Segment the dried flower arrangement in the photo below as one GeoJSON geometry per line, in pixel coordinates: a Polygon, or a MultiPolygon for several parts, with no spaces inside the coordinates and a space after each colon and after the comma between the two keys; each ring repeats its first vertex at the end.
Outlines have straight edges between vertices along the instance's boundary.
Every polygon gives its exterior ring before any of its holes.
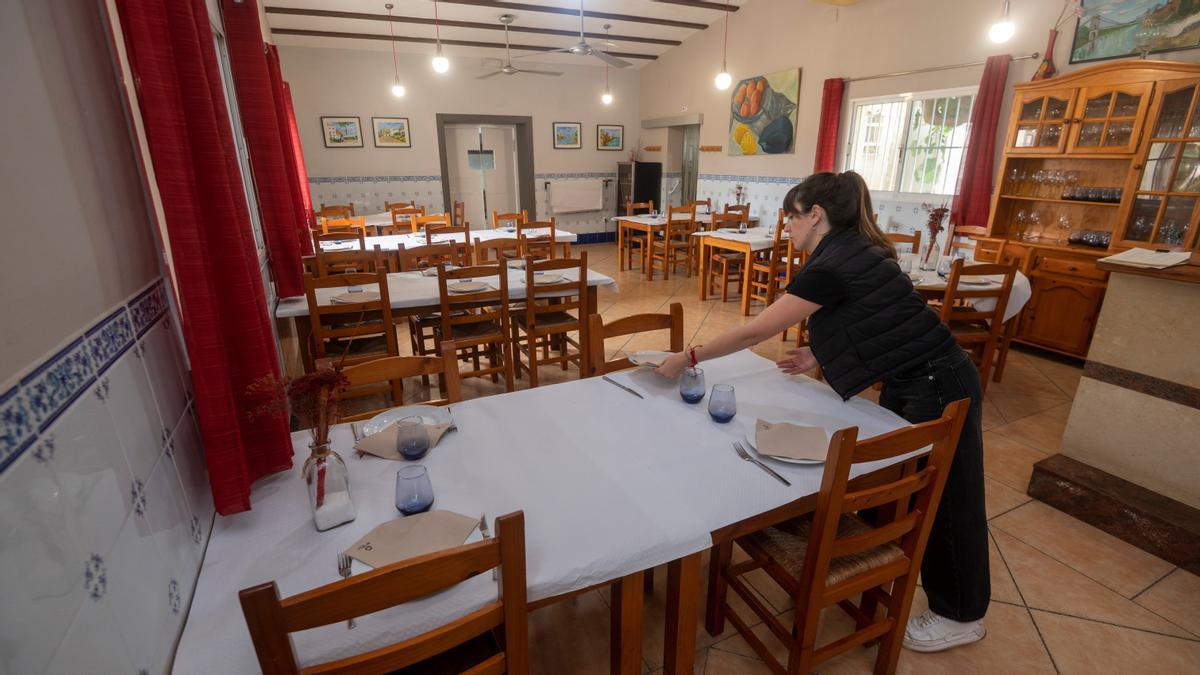
{"type": "Polygon", "coordinates": [[[926,203],[922,203],[922,209],[929,214],[926,225],[929,236],[928,243],[923,256],[923,262],[928,264],[929,258],[933,251],[937,249],[936,241],[937,237],[944,229],[943,223],[950,210],[944,202],[941,206],[936,206],[926,203]]]}

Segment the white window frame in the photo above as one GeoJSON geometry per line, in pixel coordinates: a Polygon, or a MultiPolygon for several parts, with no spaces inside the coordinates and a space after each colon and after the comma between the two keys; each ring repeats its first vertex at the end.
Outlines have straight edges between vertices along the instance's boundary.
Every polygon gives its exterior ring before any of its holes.
{"type": "MultiPolygon", "coordinates": [[[[900,136],[895,155],[889,159],[891,163],[891,177],[888,186],[872,186],[872,191],[917,197],[944,197],[956,194],[961,177],[961,170],[954,176],[952,190],[948,193],[916,192],[901,192],[899,188],[901,184],[909,137],[913,102],[930,99],[968,95],[973,96],[973,105],[978,102],[978,86],[921,91],[851,99],[849,103],[850,127],[848,131],[842,165],[845,169],[852,170],[856,168],[850,164],[854,154],[854,143],[859,131],[859,117],[857,113],[859,106],[884,103],[904,103],[904,109],[900,131],[900,136]]],[[[967,138],[964,142],[964,148],[970,137],[970,120],[967,119],[967,138]]]]}

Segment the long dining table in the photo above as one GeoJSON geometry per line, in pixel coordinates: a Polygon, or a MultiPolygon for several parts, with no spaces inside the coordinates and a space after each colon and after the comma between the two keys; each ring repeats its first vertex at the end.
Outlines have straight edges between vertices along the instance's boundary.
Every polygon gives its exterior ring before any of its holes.
{"type": "MultiPolygon", "coordinates": [[[[432,237],[432,243],[472,243],[476,240],[489,241],[500,239],[517,239],[515,228],[471,230],[466,236],[460,233],[437,234],[432,237]]],[[[396,250],[401,246],[408,248],[426,245],[427,241],[424,232],[396,235],[374,235],[365,237],[365,245],[369,249],[379,246],[381,250],[396,250]]],[[[347,238],[344,242],[334,241],[321,242],[322,250],[327,251],[350,250],[357,248],[357,239],[347,238]]],[[[568,256],[570,244],[576,243],[578,238],[575,233],[555,229],[555,242],[566,246],[568,256]]],[[[530,228],[523,233],[531,237],[545,236],[549,234],[549,228],[530,228]]]]}
{"type": "MultiPolygon", "coordinates": [[[[434,508],[489,519],[519,510],[525,513],[528,604],[530,612],[590,589],[612,584],[611,670],[615,673],[641,673],[642,571],[668,564],[664,667],[667,673],[692,673],[702,553],[720,536],[746,523],[764,524],[764,516],[786,505],[816,501],[824,467],[763,460],[792,483],[787,487],[736,454],[731,443],[745,439],[759,417],[822,426],[829,432],[854,425],[862,438],[904,427],[904,419],[863,398],[843,402],[827,385],[803,376],[782,376],[772,362],[747,350],[704,363],[709,384],[728,383],[736,388],[738,415],[727,425],[710,421],[705,404],[688,405],[679,398],[677,384],[642,368],[610,374],[612,379],[640,393],[642,399],[597,377],[454,403],[450,408],[456,427],[423,460],[435,492],[434,508]]],[[[326,532],[315,531],[303,481],[289,470],[256,482],[249,511],[216,519],[174,665],[175,674],[257,672],[257,661],[238,601],[238,590],[274,580],[286,597],[339,579],[336,556],[380,523],[400,517],[394,506],[394,474],[404,463],[353,453],[351,428],[340,424],[332,430],[332,447],[346,459],[358,518],[326,532]]],[[[435,595],[360,618],[352,631],[343,622],[292,635],[301,664],[309,665],[384,646],[445,624],[497,599],[498,587],[492,576],[485,573],[435,595]]],[[[854,465],[850,475],[865,480],[898,468],[903,458],[854,465]]],[[[291,437],[298,462],[308,452],[309,434],[299,431],[291,437]]]]}
{"type": "MultiPolygon", "coordinates": [[[[441,308],[437,276],[415,271],[387,274],[387,282],[390,304],[394,318],[436,312],[441,308]]],[[[301,358],[305,372],[313,372],[314,364],[311,354],[307,348],[312,329],[307,298],[300,296],[279,299],[276,305],[275,316],[277,321],[294,321],[299,342],[301,358]]],[[[587,274],[588,290],[586,300],[586,314],[596,313],[598,307],[598,288],[602,286],[615,286],[615,281],[610,277],[594,270],[588,269],[587,274]]],[[[523,300],[527,297],[526,274],[523,269],[507,268],[509,297],[513,301],[523,300]]],[[[323,288],[315,291],[316,300],[319,305],[328,305],[333,303],[332,297],[343,289],[323,288]]],[[[572,270],[563,270],[562,275],[569,280],[577,280],[578,271],[572,270]]],[[[539,292],[537,297],[554,297],[554,293],[539,292]]]]}
{"type": "Polygon", "coordinates": [[[757,227],[743,231],[723,230],[697,232],[692,235],[699,239],[700,271],[700,300],[707,300],[708,285],[707,281],[711,262],[711,254],[714,249],[729,251],[743,256],[742,266],[741,315],[750,315],[751,267],[754,257],[757,253],[771,249],[774,245],[775,228],[757,227]]]}
{"type": "MultiPolygon", "coordinates": [[[[666,221],[665,215],[658,215],[643,214],[630,216],[618,216],[611,218],[616,224],[617,248],[619,252],[624,250],[625,240],[631,232],[640,232],[651,238],[662,232],[665,227],[666,221]]],[[[706,225],[712,222],[712,213],[697,213],[695,219],[696,224],[706,225]]],[[[624,256],[620,256],[619,269],[623,272],[626,268],[626,260],[624,256]]],[[[644,265],[646,269],[647,279],[652,279],[652,274],[648,265],[644,265]]],[[[758,222],[758,217],[751,216],[749,220],[753,224],[758,222]]]]}

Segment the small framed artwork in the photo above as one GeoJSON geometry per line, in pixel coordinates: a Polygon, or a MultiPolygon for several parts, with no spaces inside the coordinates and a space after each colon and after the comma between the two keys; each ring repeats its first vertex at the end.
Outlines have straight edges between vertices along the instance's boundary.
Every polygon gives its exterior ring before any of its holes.
{"type": "Polygon", "coordinates": [[[400,147],[407,148],[411,147],[411,142],[408,118],[372,117],[374,140],[375,147],[400,147]]]}
{"type": "Polygon", "coordinates": [[[581,123],[575,122],[553,122],[554,149],[582,149],[581,132],[581,123]]]}
{"type": "Polygon", "coordinates": [[[331,148],[348,147],[363,147],[360,118],[356,116],[321,116],[325,147],[331,148]]]}
{"type": "Polygon", "coordinates": [[[1200,31],[1196,31],[1200,12],[1194,2],[1186,2],[1155,0],[1081,0],[1078,4],[1076,29],[1073,40],[1070,58],[1071,64],[1173,51],[1200,47],[1200,31]]]}
{"type": "Polygon", "coordinates": [[[597,125],[597,150],[602,150],[619,151],[623,150],[623,125],[597,125]]]}

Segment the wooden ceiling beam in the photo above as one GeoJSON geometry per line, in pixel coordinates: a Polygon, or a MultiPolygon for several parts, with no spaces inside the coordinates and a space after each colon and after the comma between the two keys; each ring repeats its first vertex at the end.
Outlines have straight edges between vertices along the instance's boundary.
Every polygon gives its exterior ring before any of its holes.
{"type": "MultiPolygon", "coordinates": [[[[297,29],[272,28],[270,32],[274,35],[303,36],[350,39],[360,39],[404,42],[422,44],[436,44],[437,40],[431,37],[393,36],[377,34],[297,29]]],[[[505,44],[477,41],[442,39],[442,45],[487,48],[505,50],[505,44]]],[[[512,44],[511,49],[515,51],[550,52],[559,49],[559,47],[549,46],[512,44]]],[[[622,58],[657,60],[657,55],[621,52],[605,50],[610,55],[622,58]]]]}
{"type": "MultiPolygon", "coordinates": [[[[544,6],[515,2],[492,0],[439,0],[444,4],[455,4],[475,6],[507,11],[522,11],[547,13],[579,17],[579,10],[561,7],[544,6]]],[[[584,16],[590,18],[668,26],[696,30],[703,30],[708,28],[708,24],[663,18],[584,10],[584,16]]]]}
{"type": "MultiPolygon", "coordinates": [[[[426,25],[439,24],[444,27],[451,27],[486,30],[504,31],[504,27],[499,23],[493,23],[447,20],[435,20],[430,18],[368,13],[284,7],[267,6],[265,10],[267,14],[344,19],[371,20],[426,25]]],[[[586,37],[594,39],[606,39],[625,42],[671,46],[677,46],[683,43],[677,40],[587,32],[586,37]]],[[[509,26],[509,32],[572,37],[578,37],[578,31],[521,26],[513,24],[509,26]]]]}
{"type": "Polygon", "coordinates": [[[727,12],[736,12],[741,8],[737,5],[701,0],[650,0],[654,2],[669,4],[673,4],[701,9],[706,9],[727,12]]]}

